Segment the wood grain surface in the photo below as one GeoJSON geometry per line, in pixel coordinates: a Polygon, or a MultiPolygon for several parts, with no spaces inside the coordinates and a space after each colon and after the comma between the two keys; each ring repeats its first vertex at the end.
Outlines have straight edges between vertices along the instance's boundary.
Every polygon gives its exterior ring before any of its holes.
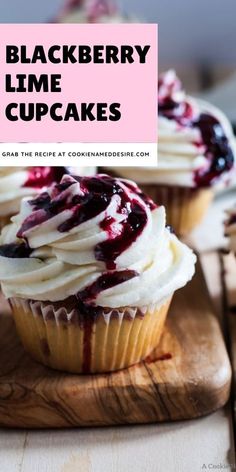
{"type": "Polygon", "coordinates": [[[131,368],[108,375],[81,376],[64,374],[44,367],[30,359],[23,349],[14,329],[14,324],[6,306],[2,303],[0,330],[0,425],[12,427],[42,428],[49,427],[97,426],[106,425],[159,422],[195,418],[211,412],[224,405],[228,398],[230,389],[231,369],[218,322],[214,314],[200,266],[198,264],[197,273],[192,282],[176,294],[169,313],[165,331],[158,348],[149,359],[131,368]]]}

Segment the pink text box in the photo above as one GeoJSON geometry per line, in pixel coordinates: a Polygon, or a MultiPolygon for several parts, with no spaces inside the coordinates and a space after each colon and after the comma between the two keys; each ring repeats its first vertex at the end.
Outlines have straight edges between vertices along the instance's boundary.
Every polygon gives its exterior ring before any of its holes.
{"type": "Polygon", "coordinates": [[[106,24],[86,25],[72,24],[68,25],[58,24],[1,24],[0,62],[0,142],[7,142],[107,142],[116,142],[151,143],[156,142],[157,130],[157,25],[151,24],[106,24]],[[6,45],[26,45],[30,54],[34,49],[35,45],[43,45],[46,51],[50,46],[55,45],[115,45],[119,47],[123,45],[151,45],[147,58],[146,64],[141,64],[137,61],[132,64],[53,64],[49,62],[45,65],[39,62],[35,64],[5,64],[6,45]],[[48,114],[41,122],[32,121],[28,122],[21,121],[11,122],[5,117],[5,107],[12,102],[18,103],[41,102],[51,105],[56,102],[62,102],[64,109],[69,101],[77,103],[84,102],[120,102],[122,116],[119,121],[95,122],[78,122],[71,120],[67,122],[54,122],[48,114]],[[62,93],[5,93],[5,74],[12,74],[13,78],[18,74],[61,74],[62,93]]]}

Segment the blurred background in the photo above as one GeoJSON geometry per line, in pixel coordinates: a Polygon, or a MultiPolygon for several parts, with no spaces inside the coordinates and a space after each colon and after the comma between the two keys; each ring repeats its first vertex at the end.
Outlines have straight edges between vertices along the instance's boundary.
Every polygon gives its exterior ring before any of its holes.
{"type": "MultiPolygon", "coordinates": [[[[236,11],[236,0],[229,0],[225,1],[219,0],[180,0],[176,3],[172,0],[149,0],[145,2],[141,0],[118,0],[117,3],[122,11],[141,21],[154,22],[159,23],[159,67],[161,71],[171,67],[176,69],[188,91],[203,96],[222,108],[235,126],[236,122],[236,31],[235,25],[236,11]]],[[[37,2],[30,0],[10,0],[0,2],[0,16],[1,22],[28,23],[53,21],[65,6],[66,0],[41,0],[37,2]]],[[[71,0],[72,4],[77,0],[71,0]]]]}

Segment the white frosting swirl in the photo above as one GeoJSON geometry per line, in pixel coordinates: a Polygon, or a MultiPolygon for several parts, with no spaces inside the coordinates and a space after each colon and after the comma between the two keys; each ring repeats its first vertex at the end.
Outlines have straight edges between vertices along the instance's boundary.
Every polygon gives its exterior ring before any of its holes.
{"type": "MultiPolygon", "coordinates": [[[[58,193],[55,185],[49,192],[54,209],[59,200],[67,203],[49,217],[43,209],[36,209],[35,205],[26,200],[22,202],[20,213],[12,219],[13,223],[2,231],[1,244],[6,245],[16,242],[19,229],[33,251],[29,257],[17,258],[7,257],[1,249],[7,246],[0,246],[0,279],[5,296],[48,301],[60,301],[87,289],[89,294],[92,283],[100,287],[94,298],[88,301],[97,306],[115,308],[127,306],[142,307],[152,304],[161,304],[172,295],[174,291],[183,286],[192,278],[194,271],[195,256],[189,248],[178,240],[165,226],[165,207],[156,208],[151,200],[144,199],[136,185],[132,182],[109,179],[116,183],[116,189],[109,200],[106,196],[107,204],[101,211],[96,212],[96,200],[92,200],[94,215],[64,231],[57,229],[71,221],[76,209],[79,222],[81,205],[89,194],[83,179],[78,181],[70,176],[65,176],[62,181],[71,185],[58,193]],[[120,249],[114,258],[115,268],[108,270],[105,259],[97,257],[96,248],[105,242],[119,242],[132,212],[132,205],[139,208],[134,218],[139,218],[140,211],[145,217],[145,224],[124,250],[120,249]],[[101,277],[120,276],[127,271],[133,276],[107,288],[101,281],[101,277]],[[71,206],[72,199],[77,197],[78,207],[71,206]],[[106,221],[111,222],[108,229],[103,225],[106,221]]],[[[99,178],[102,182],[105,176],[97,176],[94,180],[96,185],[95,196],[103,196],[103,190],[99,193],[99,178]]],[[[136,219],[134,224],[131,236],[136,229],[136,219]]]]}
{"type": "MultiPolygon", "coordinates": [[[[117,173],[123,177],[133,179],[139,183],[147,184],[174,185],[190,187],[196,187],[194,177],[197,170],[207,171],[209,167],[209,161],[206,155],[206,147],[202,139],[199,128],[191,126],[201,113],[206,113],[216,118],[221,125],[229,141],[230,146],[236,157],[236,143],[230,123],[224,114],[216,107],[202,100],[198,100],[186,95],[174,71],[171,70],[161,76],[159,87],[159,107],[167,100],[172,103],[177,105],[176,112],[167,116],[169,112],[159,113],[158,124],[158,167],[145,167],[133,168],[121,167],[117,168],[117,173]],[[181,117],[181,126],[178,118],[181,117]]],[[[223,183],[229,178],[229,171],[220,175],[217,179],[211,181],[210,184],[223,183]]]]}
{"type": "Polygon", "coordinates": [[[229,237],[230,238],[229,241],[230,241],[229,245],[231,250],[236,254],[236,206],[227,211],[227,213],[228,217],[226,222],[225,223],[225,235],[229,237]]]}
{"type": "MultiPolygon", "coordinates": [[[[38,192],[42,186],[39,185],[34,187],[28,186],[24,186],[28,180],[29,176],[29,168],[25,167],[0,167],[0,217],[10,216],[14,214],[19,211],[22,198],[28,196],[32,196],[38,192]]],[[[69,173],[81,175],[94,175],[96,171],[95,167],[72,167],[67,169],[69,173]]]]}
{"type": "Polygon", "coordinates": [[[32,188],[24,187],[25,183],[27,182],[28,176],[28,172],[26,167],[0,167],[0,216],[4,217],[15,213],[19,210],[20,206],[21,199],[26,196],[32,195],[32,188]]]}

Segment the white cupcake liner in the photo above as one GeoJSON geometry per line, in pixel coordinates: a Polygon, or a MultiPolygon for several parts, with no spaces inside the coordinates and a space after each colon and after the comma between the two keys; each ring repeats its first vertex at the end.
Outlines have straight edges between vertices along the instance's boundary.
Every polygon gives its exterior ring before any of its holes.
{"type": "Polygon", "coordinates": [[[145,307],[142,311],[138,308],[130,308],[105,311],[94,318],[80,313],[75,309],[69,311],[64,307],[56,308],[53,304],[37,301],[29,301],[17,298],[10,301],[19,335],[27,351],[37,360],[48,366],[61,370],[78,373],[88,373],[107,372],[124,368],[142,360],[157,346],[162,332],[170,300],[155,310],[154,307],[145,307]]]}

